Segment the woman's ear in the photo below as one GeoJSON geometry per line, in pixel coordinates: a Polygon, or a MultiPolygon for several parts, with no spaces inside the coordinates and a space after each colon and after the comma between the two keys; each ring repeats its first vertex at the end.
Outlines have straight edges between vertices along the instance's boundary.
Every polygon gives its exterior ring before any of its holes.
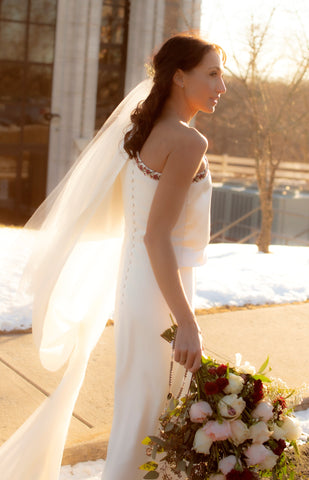
{"type": "Polygon", "coordinates": [[[181,69],[177,69],[173,77],[173,82],[178,86],[182,88],[184,87],[184,73],[181,69]]]}

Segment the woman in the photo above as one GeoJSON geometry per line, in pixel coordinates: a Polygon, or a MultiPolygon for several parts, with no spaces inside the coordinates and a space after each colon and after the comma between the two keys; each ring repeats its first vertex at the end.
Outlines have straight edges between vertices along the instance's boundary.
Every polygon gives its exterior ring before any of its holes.
{"type": "Polygon", "coordinates": [[[155,433],[158,418],[163,409],[167,394],[170,363],[170,347],[159,335],[170,326],[169,312],[172,313],[178,325],[175,348],[175,360],[182,366],[178,372],[178,381],[172,383],[177,390],[185,371],[196,372],[200,366],[202,341],[199,327],[194,314],[193,301],[193,267],[204,262],[204,250],[209,238],[209,214],[211,186],[206,156],[207,139],[195,129],[189,126],[189,122],[199,110],[209,113],[213,112],[221,94],[226,91],[222,76],[224,55],[220,48],[195,37],[184,35],[178,35],[168,40],[153,58],[154,84],[149,96],[131,115],[132,127],[125,135],[124,148],[129,158],[122,172],[126,227],[117,297],[115,323],[116,327],[117,357],[114,419],[103,480],[135,480],[143,477],[136,468],[146,461],[141,441],[148,434],[155,433]]]}
{"type": "Polygon", "coordinates": [[[174,360],[180,365],[173,379],[173,389],[178,390],[186,370],[193,372],[199,368],[202,347],[200,331],[194,314],[193,299],[194,288],[193,267],[205,262],[205,248],[209,239],[209,218],[211,183],[206,156],[207,140],[187,124],[199,110],[212,113],[225,87],[222,77],[225,54],[220,48],[197,37],[185,34],[174,36],[165,43],[153,58],[154,80],[141,82],[117,108],[65,177],[35,213],[26,226],[34,244],[23,277],[24,288],[33,295],[33,337],[39,351],[42,364],[49,370],[57,370],[69,360],[68,367],[58,387],[0,449],[0,480],[57,480],[71,415],[82,383],[90,354],[99,338],[113,303],[113,294],[118,274],[115,314],[117,357],[114,419],[103,480],[136,480],[144,475],[137,467],[146,460],[141,440],[155,429],[169,389],[170,347],[159,335],[170,326],[170,312],[178,323],[174,360]],[[122,248],[119,274],[117,263],[121,244],[122,248]]]}

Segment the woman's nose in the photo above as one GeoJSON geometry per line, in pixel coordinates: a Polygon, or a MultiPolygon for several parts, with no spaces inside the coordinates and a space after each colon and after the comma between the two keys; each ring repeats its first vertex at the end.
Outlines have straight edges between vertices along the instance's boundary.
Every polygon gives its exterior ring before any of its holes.
{"type": "Polygon", "coordinates": [[[227,93],[226,92],[226,87],[223,79],[221,78],[217,87],[217,92],[221,94],[227,93]]]}

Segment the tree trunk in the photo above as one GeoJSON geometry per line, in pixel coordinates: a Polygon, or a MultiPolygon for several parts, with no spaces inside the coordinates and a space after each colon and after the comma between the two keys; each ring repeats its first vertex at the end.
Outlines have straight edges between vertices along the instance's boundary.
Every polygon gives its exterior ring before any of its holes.
{"type": "Polygon", "coordinates": [[[260,192],[260,197],[262,217],[261,227],[259,235],[257,240],[258,252],[269,253],[269,246],[271,242],[271,233],[273,217],[272,196],[273,195],[269,195],[267,191],[263,191],[265,192],[260,192]]]}

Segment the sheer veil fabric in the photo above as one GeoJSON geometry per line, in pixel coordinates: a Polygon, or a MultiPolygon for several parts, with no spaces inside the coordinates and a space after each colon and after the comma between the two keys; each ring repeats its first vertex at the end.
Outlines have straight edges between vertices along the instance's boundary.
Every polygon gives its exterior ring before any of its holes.
{"type": "Polygon", "coordinates": [[[22,280],[22,289],[33,297],[33,316],[32,320],[33,338],[44,367],[51,371],[57,370],[68,361],[68,366],[58,387],[11,437],[0,447],[0,480],[58,480],[64,446],[73,410],[85,373],[90,354],[100,337],[113,306],[123,232],[123,214],[119,174],[128,157],[122,146],[124,133],[130,122],[130,114],[139,102],[147,97],[153,85],[152,79],[146,79],[132,90],[111,115],[98,133],[82,153],[64,178],[42,204],[24,227],[32,243],[22,280]]]}

